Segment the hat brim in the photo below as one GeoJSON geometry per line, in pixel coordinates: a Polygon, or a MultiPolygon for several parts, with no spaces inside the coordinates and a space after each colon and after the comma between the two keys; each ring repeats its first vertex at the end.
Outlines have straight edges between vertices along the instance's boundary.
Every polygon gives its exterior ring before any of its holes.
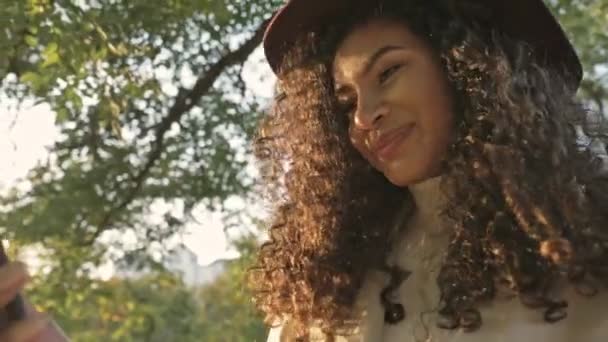
{"type": "MultiPolygon", "coordinates": [[[[542,0],[484,0],[490,11],[492,25],[498,30],[516,39],[522,40],[531,45],[542,62],[560,71],[565,72],[566,79],[575,82],[577,89],[582,77],[582,66],[575,50],[557,20],[551,13],[542,0]]],[[[278,73],[284,54],[293,44],[295,39],[302,33],[311,31],[320,26],[341,15],[348,15],[350,9],[373,0],[290,0],[275,13],[264,35],[263,46],[266,57],[273,72],[278,73]]]]}

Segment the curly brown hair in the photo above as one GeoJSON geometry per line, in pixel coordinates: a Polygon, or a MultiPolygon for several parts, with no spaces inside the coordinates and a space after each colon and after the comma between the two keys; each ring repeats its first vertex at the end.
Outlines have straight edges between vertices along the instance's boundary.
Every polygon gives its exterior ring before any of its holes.
{"type": "Polygon", "coordinates": [[[261,246],[257,264],[250,272],[256,302],[271,324],[288,317],[302,329],[315,323],[327,332],[347,331],[360,321],[353,305],[366,275],[371,269],[392,270],[384,264],[394,237],[392,220],[404,207],[409,218],[416,208],[409,192],[390,183],[355,151],[348,138],[348,117],[337,113],[330,66],[338,44],[352,28],[376,17],[401,21],[421,37],[425,37],[440,57],[456,98],[456,137],[443,161],[442,191],[448,200],[443,213],[451,229],[451,241],[437,281],[441,295],[440,315],[451,322],[447,327],[474,330],[482,323],[477,304],[493,298],[498,288],[507,285],[528,306],[544,307],[547,322],[563,318],[565,302],[551,299],[548,294],[560,279],[567,279],[580,289],[608,280],[608,179],[598,156],[592,150],[591,141],[606,142],[608,128],[600,116],[587,110],[573,95],[572,79],[565,70],[543,64],[530,46],[491,29],[491,25],[483,20],[485,9],[465,1],[425,0],[400,1],[386,0],[372,10],[366,9],[301,38],[286,56],[279,74],[279,95],[270,113],[262,120],[254,147],[260,162],[273,211],[268,242],[261,246]]]}

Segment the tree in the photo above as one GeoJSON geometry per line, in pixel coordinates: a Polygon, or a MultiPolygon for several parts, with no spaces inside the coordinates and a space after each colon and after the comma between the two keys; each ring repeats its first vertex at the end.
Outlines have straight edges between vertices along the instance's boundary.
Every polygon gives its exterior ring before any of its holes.
{"type": "Polygon", "coordinates": [[[238,250],[242,253],[240,258],[232,262],[224,274],[212,284],[201,289],[198,296],[202,300],[201,315],[202,323],[200,327],[201,340],[212,342],[232,341],[237,342],[265,341],[268,329],[263,323],[263,316],[254,308],[251,294],[246,286],[246,274],[253,261],[258,243],[257,236],[250,235],[241,238],[236,242],[238,250]]]}
{"type": "Polygon", "coordinates": [[[158,200],[183,204],[182,214],[187,216],[197,204],[217,208],[228,195],[245,193],[252,182],[245,173],[247,146],[241,142],[250,137],[259,111],[259,98],[253,98],[245,88],[241,73],[243,65],[260,41],[272,3],[261,1],[243,6],[242,1],[100,1],[78,6],[72,1],[33,1],[11,2],[0,16],[11,18],[2,30],[8,54],[2,56],[4,88],[9,95],[35,97],[50,104],[57,114],[57,123],[62,129],[62,139],[54,146],[52,160],[34,169],[28,177],[33,189],[25,193],[16,193],[5,198],[3,204],[11,210],[0,219],[1,226],[9,227],[12,238],[28,242],[57,239],[70,242],[76,246],[91,246],[106,230],[132,228],[147,242],[161,240],[181,226],[182,220],[169,212],[163,225],[153,226],[142,220],[151,203],[158,200]],[[7,77],[8,73],[20,78],[7,77]]]}
{"type": "Polygon", "coordinates": [[[221,208],[226,197],[246,194],[253,181],[245,171],[248,161],[248,140],[265,99],[252,96],[242,77],[243,66],[259,43],[271,9],[278,1],[173,0],[169,1],[127,0],[112,1],[32,0],[17,1],[0,0],[0,77],[3,93],[10,98],[20,100],[28,98],[50,103],[63,136],[53,147],[50,160],[31,171],[26,180],[30,185],[27,191],[13,190],[0,199],[0,226],[4,237],[21,246],[42,244],[47,270],[30,293],[34,301],[57,316],[70,335],[79,334],[79,322],[72,317],[81,313],[75,307],[93,302],[102,293],[92,290],[101,284],[89,275],[95,266],[112,257],[131,263],[156,265],[158,261],[150,258],[151,248],[162,249],[164,242],[179,231],[200,208],[221,208]],[[109,249],[103,234],[115,230],[134,233],[138,243],[126,247],[117,239],[109,249]],[[163,221],[152,224],[148,218],[151,205],[159,202],[169,205],[163,221]],[[111,250],[120,251],[116,257],[109,255],[111,250]]]}
{"type": "Polygon", "coordinates": [[[559,19],[575,46],[583,65],[585,75],[578,95],[589,102],[600,112],[606,115],[606,101],[608,101],[608,32],[606,28],[608,24],[608,0],[563,0],[551,1],[545,0],[553,12],[559,19]]]}
{"type": "Polygon", "coordinates": [[[75,342],[102,341],[145,341],[149,342],[180,341],[201,341],[200,309],[195,294],[174,276],[163,272],[156,272],[141,278],[133,279],[123,279],[115,278],[108,281],[99,281],[83,278],[77,286],[65,284],[64,279],[53,275],[38,278],[34,284],[36,290],[31,295],[31,300],[41,306],[53,311],[54,317],[69,334],[70,338],[75,342]],[[63,292],[59,292],[57,287],[46,284],[49,280],[63,283],[63,292]]]}

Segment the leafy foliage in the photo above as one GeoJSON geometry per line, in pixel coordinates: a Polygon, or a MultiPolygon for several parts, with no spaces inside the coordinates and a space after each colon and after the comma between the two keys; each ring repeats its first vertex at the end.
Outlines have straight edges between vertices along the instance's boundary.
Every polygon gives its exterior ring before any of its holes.
{"type": "Polygon", "coordinates": [[[181,229],[195,207],[219,208],[229,195],[246,193],[253,181],[246,171],[248,150],[247,139],[251,136],[262,99],[254,96],[246,89],[242,76],[243,65],[259,43],[272,2],[206,0],[172,1],[110,1],[34,0],[19,2],[3,0],[0,18],[9,18],[0,29],[4,54],[0,58],[0,76],[5,94],[14,98],[35,98],[49,103],[54,111],[62,134],[52,150],[52,159],[32,170],[28,177],[31,187],[27,192],[16,191],[3,198],[0,225],[8,230],[9,237],[25,244],[42,241],[49,246],[65,244],[76,248],[93,246],[104,232],[115,229],[134,231],[142,242],[161,241],[181,229]],[[152,224],[146,219],[151,205],[157,201],[177,205],[166,212],[164,222],[152,224]]]}
{"type": "Polygon", "coordinates": [[[607,114],[606,103],[608,99],[608,34],[606,29],[608,25],[608,1],[602,0],[560,0],[558,1],[545,1],[551,8],[553,12],[559,19],[575,46],[583,65],[584,71],[584,79],[579,94],[582,98],[587,100],[601,113],[607,114]]]}
{"type": "Polygon", "coordinates": [[[69,334],[73,341],[200,341],[199,307],[193,293],[172,275],[160,273],[134,280],[114,279],[107,281],[94,281],[84,278],[76,283],[65,284],[64,279],[56,276],[49,277],[57,283],[50,285],[40,283],[49,281],[48,277],[39,280],[31,299],[41,307],[54,312],[54,317],[69,334]]]}
{"type": "Polygon", "coordinates": [[[257,239],[252,235],[239,240],[237,245],[242,257],[230,264],[227,271],[214,283],[202,289],[199,294],[203,302],[201,310],[202,323],[201,330],[202,334],[201,340],[212,342],[230,341],[239,342],[262,341],[266,340],[267,329],[263,323],[260,313],[256,311],[251,300],[251,296],[245,285],[246,272],[252,261],[257,247],[257,239]]]}

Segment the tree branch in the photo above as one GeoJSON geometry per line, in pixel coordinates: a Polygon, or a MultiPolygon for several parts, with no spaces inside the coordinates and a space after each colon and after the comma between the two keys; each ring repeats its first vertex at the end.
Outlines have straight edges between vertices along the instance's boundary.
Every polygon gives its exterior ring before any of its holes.
{"type": "Polygon", "coordinates": [[[178,121],[199,102],[202,97],[207,94],[219,76],[223,73],[226,68],[239,63],[243,63],[261,42],[264,32],[269,21],[267,19],[256,29],[252,37],[250,38],[237,49],[228,53],[209,68],[199,77],[193,88],[185,94],[181,92],[176,97],[175,102],[164,119],[158,125],[152,147],[141,170],[132,177],[133,186],[125,198],[114,207],[108,211],[93,234],[87,238],[84,244],[92,244],[95,240],[111,223],[113,217],[119,212],[125,209],[135,198],[141,189],[154,164],[158,161],[164,149],[165,135],[170,129],[172,124],[178,121]]]}

